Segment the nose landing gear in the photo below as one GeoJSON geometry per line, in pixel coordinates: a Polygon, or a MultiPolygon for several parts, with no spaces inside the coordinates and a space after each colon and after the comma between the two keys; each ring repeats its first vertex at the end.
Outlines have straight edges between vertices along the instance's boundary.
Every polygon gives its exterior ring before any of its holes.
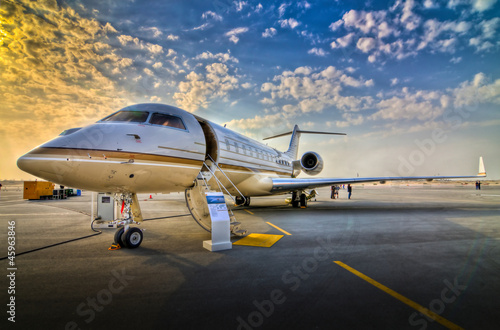
{"type": "Polygon", "coordinates": [[[141,244],[143,240],[143,231],[137,227],[131,227],[132,224],[137,224],[138,226],[143,219],[137,196],[135,193],[124,193],[122,194],[116,194],[112,197],[116,202],[121,203],[121,209],[122,219],[119,219],[111,221],[94,220],[93,224],[93,228],[117,228],[114,237],[114,242],[108,250],[115,250],[122,247],[126,247],[131,249],[138,248],[141,244]]]}

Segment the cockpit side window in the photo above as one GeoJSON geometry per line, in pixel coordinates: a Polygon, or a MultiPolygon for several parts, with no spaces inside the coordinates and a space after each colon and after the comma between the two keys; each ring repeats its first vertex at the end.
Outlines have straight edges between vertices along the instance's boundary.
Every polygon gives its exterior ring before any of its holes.
{"type": "Polygon", "coordinates": [[[185,126],[181,118],[179,117],[174,116],[166,114],[158,113],[154,113],[151,118],[149,122],[150,124],[154,125],[158,125],[171,127],[179,129],[186,130],[185,126]]]}
{"type": "Polygon", "coordinates": [[[66,136],[71,134],[81,129],[81,127],[79,128],[74,128],[68,129],[62,132],[59,136],[66,136]]]}
{"type": "Polygon", "coordinates": [[[127,122],[142,123],[146,122],[147,119],[150,113],[145,111],[123,110],[109,116],[101,120],[101,121],[106,122],[127,122]]]}

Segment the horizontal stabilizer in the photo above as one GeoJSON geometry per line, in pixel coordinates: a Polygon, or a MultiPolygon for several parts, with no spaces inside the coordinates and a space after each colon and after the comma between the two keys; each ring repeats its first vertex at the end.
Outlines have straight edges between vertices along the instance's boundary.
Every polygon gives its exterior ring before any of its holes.
{"type": "Polygon", "coordinates": [[[344,133],[322,132],[318,131],[305,131],[299,129],[298,125],[295,125],[294,130],[289,132],[284,133],[269,137],[262,139],[265,140],[289,135],[292,134],[288,150],[284,153],[293,159],[297,159],[298,146],[300,138],[301,133],[308,134],[314,134],[337,135],[347,135],[344,133]]]}
{"type": "MultiPolygon", "coordinates": [[[[316,134],[339,135],[346,135],[346,133],[325,132],[317,131],[310,131],[298,130],[295,132],[299,133],[316,134]]],[[[274,136],[264,138],[263,140],[266,140],[275,138],[289,135],[293,133],[293,131],[289,131],[291,132],[282,133],[274,136]]]]}

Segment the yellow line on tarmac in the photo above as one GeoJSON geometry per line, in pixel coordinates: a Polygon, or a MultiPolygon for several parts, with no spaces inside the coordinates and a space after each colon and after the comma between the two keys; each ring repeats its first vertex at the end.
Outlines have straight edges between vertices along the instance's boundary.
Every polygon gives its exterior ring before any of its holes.
{"type": "Polygon", "coordinates": [[[449,329],[464,329],[449,321],[437,314],[415,302],[405,297],[385,286],[365,275],[345,264],[339,261],[333,261],[335,263],[359,277],[378,288],[397,299],[418,311],[419,312],[435,320],[441,324],[449,329]]]}
{"type": "Polygon", "coordinates": [[[269,222],[266,222],[266,223],[282,232],[286,234],[287,235],[291,235],[289,236],[293,235],[284,230],[269,222]]]}
{"type": "Polygon", "coordinates": [[[246,209],[243,210],[252,215],[254,215],[254,213],[246,209]]]}

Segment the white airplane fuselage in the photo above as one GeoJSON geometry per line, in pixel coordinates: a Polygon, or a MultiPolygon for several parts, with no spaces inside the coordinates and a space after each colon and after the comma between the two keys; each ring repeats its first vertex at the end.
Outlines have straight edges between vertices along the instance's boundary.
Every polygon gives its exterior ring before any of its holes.
{"type": "MultiPolygon", "coordinates": [[[[245,196],[263,196],[272,194],[272,178],[290,178],[293,173],[292,159],[288,155],[249,138],[178,108],[159,104],[140,104],[125,108],[114,114],[96,123],[74,131],[70,130],[63,133],[58,137],[36,148],[19,158],[18,163],[19,168],[38,177],[63,185],[94,191],[118,193],[159,193],[182,192],[193,185],[196,178],[204,167],[203,162],[211,157],[245,196]],[[168,117],[177,123],[172,126],[159,123],[168,117]],[[127,121],[126,115],[133,115],[138,118],[127,121]]],[[[215,171],[216,175],[233,194],[232,186],[220,171],[215,171]]],[[[210,184],[216,186],[215,180],[211,178],[210,184]]]]}

